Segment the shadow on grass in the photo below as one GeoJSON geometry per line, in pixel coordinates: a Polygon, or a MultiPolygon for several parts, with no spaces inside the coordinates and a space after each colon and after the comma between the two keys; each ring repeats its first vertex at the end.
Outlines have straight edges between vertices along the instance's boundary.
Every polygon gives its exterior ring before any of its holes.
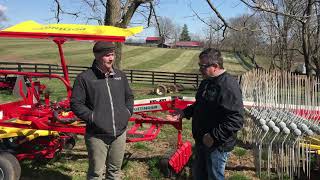
{"type": "Polygon", "coordinates": [[[129,161],[132,161],[143,162],[147,164],[149,169],[149,175],[148,173],[149,178],[154,179],[164,179],[169,178],[179,180],[187,180],[192,179],[191,170],[191,165],[190,160],[181,172],[177,174],[172,171],[172,173],[171,175],[166,177],[160,170],[161,169],[159,161],[164,157],[162,156],[142,157],[132,157],[132,153],[126,153],[124,157],[122,168],[126,168],[126,166],[128,166],[129,161]]]}
{"type": "Polygon", "coordinates": [[[61,156],[60,162],[61,160],[62,162],[66,160],[74,161],[81,160],[86,160],[88,159],[88,155],[86,154],[75,154],[63,153],[61,156]]]}
{"type": "Polygon", "coordinates": [[[254,66],[250,63],[245,60],[244,59],[240,53],[238,52],[236,52],[234,57],[236,58],[243,68],[247,70],[248,71],[254,68],[254,66]]]}
{"type": "Polygon", "coordinates": [[[67,152],[57,155],[55,159],[47,160],[35,161],[27,160],[22,162],[21,165],[21,180],[70,180],[74,179],[74,175],[73,175],[69,173],[75,170],[65,165],[69,163],[70,162],[67,162],[87,160],[87,157],[88,158],[86,154],[71,154],[67,152]]]}
{"type": "Polygon", "coordinates": [[[51,168],[44,165],[42,166],[34,166],[30,164],[21,163],[22,172],[21,177],[20,179],[23,180],[72,180],[72,176],[70,176],[66,175],[59,171],[65,171],[63,172],[71,171],[71,169],[69,168],[63,167],[59,167],[59,170],[56,169],[58,168],[51,168]]]}

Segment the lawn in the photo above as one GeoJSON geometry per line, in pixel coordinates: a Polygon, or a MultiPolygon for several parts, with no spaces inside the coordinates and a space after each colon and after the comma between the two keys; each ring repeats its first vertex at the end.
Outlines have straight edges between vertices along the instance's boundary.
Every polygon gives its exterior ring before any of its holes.
{"type": "MultiPolygon", "coordinates": [[[[201,50],[179,49],[172,49],[138,46],[129,46],[125,45],[123,49],[123,60],[122,65],[124,69],[149,70],[169,72],[177,72],[198,73],[198,56],[201,50]]],[[[0,38],[0,62],[24,62],[41,63],[60,64],[58,50],[54,42],[46,40],[15,39],[14,39],[0,38]]],[[[92,49],[93,43],[86,41],[74,42],[76,41],[68,41],[63,46],[66,60],[69,65],[91,66],[92,60],[93,60],[92,49]]],[[[239,61],[235,58],[233,53],[223,53],[225,62],[224,65],[229,72],[236,75],[243,74],[246,70],[239,61]]]]}

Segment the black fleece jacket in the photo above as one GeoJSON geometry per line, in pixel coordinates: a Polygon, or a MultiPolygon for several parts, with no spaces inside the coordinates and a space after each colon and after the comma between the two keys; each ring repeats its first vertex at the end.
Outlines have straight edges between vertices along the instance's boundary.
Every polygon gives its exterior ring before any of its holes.
{"type": "Polygon", "coordinates": [[[78,75],[74,83],[71,98],[71,109],[78,117],[87,122],[86,133],[93,134],[102,134],[108,137],[113,138],[120,136],[127,128],[128,120],[133,113],[134,96],[130,88],[125,74],[121,70],[114,69],[114,75],[106,77],[97,67],[96,61],[94,61],[92,67],[78,75]]]}
{"type": "Polygon", "coordinates": [[[230,151],[234,148],[236,141],[236,134],[238,130],[242,128],[244,119],[243,118],[244,109],[243,106],[242,96],[239,84],[235,78],[226,72],[225,72],[217,77],[211,77],[202,81],[196,94],[196,102],[183,110],[184,117],[188,118],[192,117],[192,128],[193,136],[196,142],[202,144],[202,139],[204,134],[209,133],[215,141],[211,149],[217,148],[222,151],[230,151]]]}

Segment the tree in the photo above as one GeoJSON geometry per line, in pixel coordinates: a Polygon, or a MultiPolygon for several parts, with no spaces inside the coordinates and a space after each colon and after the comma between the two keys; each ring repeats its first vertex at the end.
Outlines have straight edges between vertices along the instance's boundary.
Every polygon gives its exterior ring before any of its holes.
{"type": "Polygon", "coordinates": [[[168,17],[159,17],[158,19],[158,23],[159,23],[156,27],[157,29],[156,34],[160,37],[162,37],[164,41],[170,39],[172,39],[174,36],[175,25],[173,21],[168,17]]]}
{"type": "Polygon", "coordinates": [[[213,47],[217,48],[221,48],[223,45],[223,41],[224,39],[222,37],[222,32],[223,31],[219,30],[220,24],[216,18],[212,17],[210,17],[208,22],[208,26],[203,29],[205,37],[205,43],[204,41],[205,47],[211,48],[213,47]]]}
{"type": "Polygon", "coordinates": [[[6,21],[7,20],[5,15],[6,7],[5,7],[0,4],[0,29],[3,28],[2,22],[6,21]]]}
{"type": "Polygon", "coordinates": [[[181,36],[180,34],[180,39],[178,40],[183,41],[191,41],[191,37],[190,39],[188,28],[186,24],[185,23],[182,29],[181,36]]]}
{"type": "MultiPolygon", "coordinates": [[[[151,9],[153,0],[89,0],[82,0],[75,2],[77,4],[69,3],[63,4],[58,0],[54,0],[55,6],[57,8],[53,10],[55,14],[55,18],[59,24],[62,15],[67,15],[75,17],[75,19],[82,18],[80,19],[85,19],[86,24],[87,23],[94,21],[101,25],[107,25],[125,28],[129,25],[133,16],[138,10],[140,8],[139,13],[148,13],[151,9]],[[67,4],[72,11],[66,11],[67,7],[67,4]],[[146,4],[146,7],[141,5],[146,4]]],[[[116,63],[115,65],[119,68],[121,68],[121,63],[122,43],[116,43],[117,46],[116,51],[116,63]]],[[[148,18],[147,16],[144,18],[148,18]]],[[[148,14],[151,15],[151,13],[148,14]]]]}
{"type": "MultiPolygon", "coordinates": [[[[267,31],[266,36],[269,40],[270,49],[273,55],[273,59],[279,58],[280,62],[280,68],[283,70],[290,70],[292,62],[294,56],[293,52],[296,51],[302,54],[306,68],[307,75],[311,75],[311,69],[314,68],[318,71],[319,66],[319,77],[320,75],[320,64],[319,39],[320,30],[319,27],[319,1],[313,0],[303,0],[299,1],[293,0],[251,0],[238,0],[251,9],[254,14],[262,14],[267,25],[263,29],[267,31]],[[296,42],[300,40],[300,44],[296,42]],[[311,63],[312,60],[315,67],[311,63]]],[[[222,23],[221,30],[222,28],[224,33],[227,29],[239,30],[231,25],[224,18],[210,0],[206,0],[209,6],[222,23]]]]}
{"type": "Polygon", "coordinates": [[[231,29],[228,36],[227,37],[234,52],[240,54],[238,55],[244,56],[250,59],[255,68],[259,68],[259,66],[256,61],[256,55],[259,47],[262,43],[261,40],[262,38],[261,31],[252,31],[248,29],[257,29],[259,26],[259,20],[254,16],[249,16],[248,14],[244,14],[234,18],[230,19],[230,25],[239,29],[241,29],[240,31],[236,31],[231,29]]]}
{"type": "Polygon", "coordinates": [[[176,44],[177,41],[179,41],[179,36],[181,32],[181,26],[177,24],[174,25],[173,35],[174,43],[176,44]]]}

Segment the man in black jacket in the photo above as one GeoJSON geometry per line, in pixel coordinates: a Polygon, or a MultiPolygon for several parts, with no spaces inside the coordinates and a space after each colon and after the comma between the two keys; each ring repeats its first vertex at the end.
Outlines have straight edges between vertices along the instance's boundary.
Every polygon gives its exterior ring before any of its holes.
{"type": "Polygon", "coordinates": [[[89,166],[87,175],[87,179],[103,179],[103,174],[106,166],[106,179],[120,179],[120,172],[125,149],[126,137],[126,131],[128,120],[133,113],[133,103],[134,97],[130,88],[125,74],[121,71],[113,67],[115,56],[115,48],[114,43],[99,41],[94,44],[93,51],[95,58],[91,68],[78,75],[74,83],[71,100],[71,107],[73,112],[81,119],[87,122],[86,129],[85,140],[87,148],[89,161],[89,166]]]}
{"type": "Polygon", "coordinates": [[[223,59],[219,50],[209,48],[200,53],[199,58],[199,65],[200,71],[204,77],[204,80],[202,81],[196,94],[196,101],[192,105],[177,113],[172,116],[170,115],[166,117],[170,120],[176,120],[184,117],[188,119],[192,117],[192,131],[195,142],[195,158],[192,165],[193,169],[193,178],[196,180],[203,180],[207,179],[212,180],[223,180],[225,165],[230,152],[234,148],[236,141],[236,135],[238,130],[242,128],[243,124],[243,113],[244,111],[241,91],[237,80],[225,71],[223,67],[223,59]]]}

